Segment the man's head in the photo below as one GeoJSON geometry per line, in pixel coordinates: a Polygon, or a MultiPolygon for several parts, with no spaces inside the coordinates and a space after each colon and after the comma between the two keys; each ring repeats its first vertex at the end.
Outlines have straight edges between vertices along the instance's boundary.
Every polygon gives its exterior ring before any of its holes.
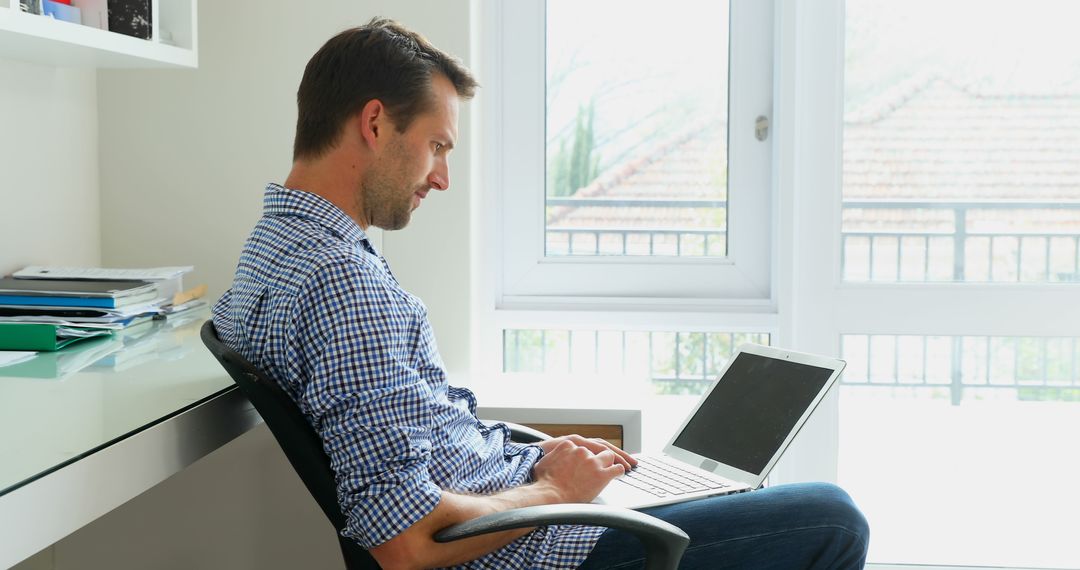
{"type": "Polygon", "coordinates": [[[426,39],[390,20],[375,19],[364,26],[344,31],[327,42],[308,62],[297,96],[299,110],[294,150],[294,162],[314,162],[338,148],[344,140],[356,141],[371,157],[360,171],[355,204],[362,223],[395,230],[405,226],[412,211],[430,188],[445,189],[450,185],[446,157],[456,139],[458,100],[471,98],[478,83],[459,61],[431,45],[426,39]]]}

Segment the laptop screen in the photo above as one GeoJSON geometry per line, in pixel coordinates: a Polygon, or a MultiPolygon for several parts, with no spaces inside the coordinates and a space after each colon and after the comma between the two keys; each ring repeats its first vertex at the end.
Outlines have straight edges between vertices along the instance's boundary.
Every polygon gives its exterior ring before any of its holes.
{"type": "Polygon", "coordinates": [[[759,476],[834,371],[830,369],[742,352],[738,354],[710,394],[673,442],[674,446],[759,476]]]}

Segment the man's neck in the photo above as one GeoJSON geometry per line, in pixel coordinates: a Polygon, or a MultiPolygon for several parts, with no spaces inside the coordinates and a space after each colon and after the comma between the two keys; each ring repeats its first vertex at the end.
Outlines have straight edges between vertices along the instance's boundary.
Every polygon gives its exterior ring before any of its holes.
{"type": "Polygon", "coordinates": [[[313,193],[329,201],[340,209],[356,222],[363,231],[371,225],[364,212],[363,200],[359,191],[361,170],[358,165],[349,165],[345,168],[339,168],[332,154],[313,161],[296,161],[284,183],[285,188],[313,193]]]}

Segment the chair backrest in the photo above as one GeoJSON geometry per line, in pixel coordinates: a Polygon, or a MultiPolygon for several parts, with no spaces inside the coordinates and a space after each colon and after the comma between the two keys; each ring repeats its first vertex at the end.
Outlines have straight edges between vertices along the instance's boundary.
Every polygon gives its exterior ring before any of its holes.
{"type": "MultiPolygon", "coordinates": [[[[218,336],[212,321],[206,321],[201,330],[202,340],[259,413],[284,452],[290,463],[338,533],[345,527],[346,518],[340,509],[337,498],[335,476],[321,439],[289,395],[273,380],[238,353],[224,344],[218,336]]],[[[338,535],[347,568],[379,568],[372,557],[356,543],[338,535]]]]}

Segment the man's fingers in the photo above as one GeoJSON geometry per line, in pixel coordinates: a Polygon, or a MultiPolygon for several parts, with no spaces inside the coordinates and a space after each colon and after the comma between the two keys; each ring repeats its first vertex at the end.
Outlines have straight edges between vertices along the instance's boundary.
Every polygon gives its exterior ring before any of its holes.
{"type": "Polygon", "coordinates": [[[613,479],[625,473],[627,471],[623,463],[615,462],[609,466],[604,468],[604,473],[613,479]]]}
{"type": "Polygon", "coordinates": [[[624,463],[619,460],[619,456],[609,449],[605,450],[595,455],[596,460],[600,463],[600,474],[608,481],[609,481],[625,473],[627,468],[624,463]]]}
{"type": "Polygon", "coordinates": [[[602,466],[606,468],[617,462],[618,456],[609,449],[606,449],[596,454],[597,459],[600,461],[602,466]]]}
{"type": "Polygon", "coordinates": [[[637,460],[628,453],[607,441],[599,438],[586,438],[576,434],[562,437],[559,444],[555,449],[566,447],[589,452],[596,455],[607,453],[612,456],[612,463],[604,463],[605,467],[615,464],[619,464],[624,472],[631,470],[637,465],[637,460]]]}
{"type": "Polygon", "coordinates": [[[604,444],[621,458],[626,465],[627,468],[631,468],[637,464],[637,460],[630,454],[624,450],[605,440],[600,439],[598,440],[604,444]]]}
{"type": "Polygon", "coordinates": [[[598,438],[587,439],[583,438],[583,445],[591,445],[590,449],[596,452],[605,450],[609,450],[616,454],[619,462],[623,464],[626,469],[631,469],[637,464],[637,460],[628,453],[608,441],[598,438]]]}
{"type": "Polygon", "coordinates": [[[612,446],[615,452],[620,458],[624,462],[627,469],[631,469],[637,465],[638,461],[632,455],[625,451],[617,447],[612,446]]]}

